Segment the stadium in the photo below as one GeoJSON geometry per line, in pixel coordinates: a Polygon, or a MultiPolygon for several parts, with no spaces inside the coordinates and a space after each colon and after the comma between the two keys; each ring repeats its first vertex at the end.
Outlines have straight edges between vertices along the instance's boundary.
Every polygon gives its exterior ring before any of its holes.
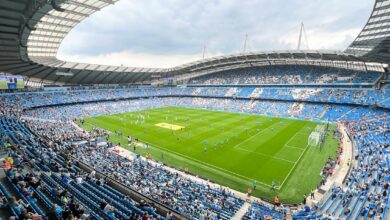
{"type": "MultiPolygon", "coordinates": [[[[57,55],[62,42],[69,33],[85,19],[120,0],[0,0],[0,157],[3,171],[0,175],[0,219],[94,219],[98,220],[155,219],[352,219],[389,219],[390,141],[390,82],[388,65],[390,61],[390,0],[376,0],[368,21],[354,41],[341,51],[321,50],[285,50],[236,53],[207,57],[169,68],[148,68],[95,64],[62,60],[57,55]]],[[[299,39],[299,46],[304,33],[302,24],[299,39]]]]}

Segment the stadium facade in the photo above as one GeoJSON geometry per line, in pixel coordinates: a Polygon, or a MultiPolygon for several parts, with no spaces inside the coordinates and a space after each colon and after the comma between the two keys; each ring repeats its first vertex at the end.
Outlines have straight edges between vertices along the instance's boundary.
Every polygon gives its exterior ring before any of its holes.
{"type": "Polygon", "coordinates": [[[377,71],[382,68],[382,63],[389,63],[388,38],[388,15],[389,1],[377,0],[372,14],[366,26],[358,37],[345,52],[337,51],[286,51],[252,52],[209,58],[171,68],[141,68],[69,62],[56,59],[56,55],[62,41],[73,28],[87,17],[107,6],[115,4],[117,0],[12,0],[0,0],[0,72],[26,76],[30,82],[35,82],[49,84],[81,84],[85,85],[98,84],[157,83],[162,79],[174,77],[178,79],[185,79],[200,75],[231,68],[244,67],[255,65],[292,64],[328,66],[359,70],[370,70],[377,71]]]}

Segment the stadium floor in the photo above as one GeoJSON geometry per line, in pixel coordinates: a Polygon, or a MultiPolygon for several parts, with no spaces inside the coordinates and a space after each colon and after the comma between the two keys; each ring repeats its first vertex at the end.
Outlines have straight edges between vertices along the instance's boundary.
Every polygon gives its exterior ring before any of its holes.
{"type": "MultiPolygon", "coordinates": [[[[134,151],[134,148],[127,145],[127,135],[138,139],[149,147],[136,147],[135,152],[144,156],[149,152],[153,159],[157,160],[180,169],[188,168],[190,172],[234,189],[244,192],[250,187],[256,185],[255,196],[272,199],[277,193],[282,201],[292,203],[298,202],[313,189],[317,186],[320,180],[320,171],[329,156],[334,156],[338,145],[332,135],[328,135],[322,151],[317,147],[308,146],[308,137],[319,123],[308,121],[297,120],[245,114],[175,107],[156,109],[90,118],[85,119],[84,128],[89,129],[95,126],[111,131],[111,140],[134,151]],[[116,135],[115,131],[120,131],[123,135],[116,135]],[[276,189],[271,188],[276,185],[276,189]]],[[[331,125],[331,130],[335,129],[331,125]]]]}

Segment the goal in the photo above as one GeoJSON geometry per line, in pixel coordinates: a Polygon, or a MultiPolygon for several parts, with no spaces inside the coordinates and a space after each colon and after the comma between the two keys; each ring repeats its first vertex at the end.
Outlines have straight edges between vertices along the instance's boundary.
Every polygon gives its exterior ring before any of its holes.
{"type": "Polygon", "coordinates": [[[323,125],[317,125],[315,129],[310,135],[308,139],[308,145],[311,146],[317,146],[322,143],[326,136],[326,134],[327,126],[323,125]]]}
{"type": "Polygon", "coordinates": [[[308,139],[308,145],[311,146],[318,146],[320,142],[321,136],[320,132],[314,131],[310,134],[310,135],[308,139]]]}
{"type": "Polygon", "coordinates": [[[321,134],[325,133],[326,127],[325,125],[317,125],[315,129],[315,131],[320,133],[321,134]]]}

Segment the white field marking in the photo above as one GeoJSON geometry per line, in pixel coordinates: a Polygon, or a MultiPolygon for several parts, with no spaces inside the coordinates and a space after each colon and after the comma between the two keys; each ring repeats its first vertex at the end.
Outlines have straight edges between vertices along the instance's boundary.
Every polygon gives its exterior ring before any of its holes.
{"type": "Polygon", "coordinates": [[[307,135],[307,133],[304,133],[302,134],[300,130],[299,132],[295,133],[295,135],[290,138],[285,144],[286,147],[300,149],[300,150],[304,150],[304,149],[297,147],[289,145],[289,144],[297,135],[307,135]]]}
{"type": "Polygon", "coordinates": [[[244,149],[239,147],[240,148],[234,148],[237,149],[244,151],[245,151],[256,154],[262,156],[278,160],[280,160],[290,163],[295,164],[295,162],[293,161],[288,160],[281,158],[272,156],[265,154],[264,154],[257,152],[249,150],[244,149]]]}
{"type": "MultiPolygon", "coordinates": [[[[275,159],[281,160],[294,164],[292,168],[291,168],[289,172],[284,179],[282,183],[279,187],[279,191],[281,189],[285,182],[291,174],[295,167],[300,161],[307,149],[308,149],[308,145],[306,145],[306,147],[302,149],[302,148],[288,146],[286,143],[284,146],[285,147],[295,148],[300,150],[303,151],[297,161],[293,162],[282,158],[269,156],[257,152],[244,149],[239,147],[237,148],[237,146],[238,146],[244,142],[246,141],[244,141],[233,147],[241,150],[243,150],[252,153],[261,155],[267,157],[275,159]]],[[[289,139],[287,143],[288,143],[292,140],[291,139],[295,138],[297,134],[301,134],[301,130],[305,129],[313,131],[311,130],[314,130],[307,127],[305,125],[300,131],[295,134],[289,139]]],[[[274,125],[274,124],[265,129],[265,130],[270,127],[274,125]]],[[[261,132],[257,133],[260,134],[261,132]]],[[[255,137],[257,135],[256,133],[255,137]]],[[[251,139],[253,137],[252,135],[251,139]]],[[[306,132],[305,134],[307,134],[306,132]]]]}
{"type": "MultiPolygon", "coordinates": [[[[202,164],[207,167],[212,169],[221,171],[233,174],[233,176],[240,177],[247,180],[251,181],[255,180],[254,179],[241,175],[225,169],[216,166],[187,156],[170,150],[160,146],[156,145],[153,145],[156,147],[162,149],[171,153],[171,154],[175,154],[180,156],[181,157],[186,158],[192,161],[197,163],[202,164]]],[[[294,164],[278,189],[280,190],[284,184],[285,182],[291,174],[295,167],[299,162],[307,149],[308,149],[308,144],[298,159],[294,164]]],[[[274,126],[279,124],[280,123],[276,122],[253,136],[234,146],[233,149],[245,142],[251,139],[269,129],[274,126]]],[[[271,185],[264,183],[261,181],[256,180],[259,184],[264,186],[271,187],[273,187],[271,185]]],[[[260,154],[258,153],[240,148],[238,149],[243,150],[257,154],[260,154]]],[[[286,161],[290,163],[294,163],[293,162],[280,158],[280,160],[282,160],[286,161]]],[[[308,129],[309,130],[314,130],[307,127],[303,127],[308,129]]],[[[298,149],[302,150],[302,147],[298,149]]],[[[146,142],[142,141],[142,142],[147,143],[149,142],[146,142]]],[[[301,132],[296,132],[299,133],[301,132]]],[[[288,147],[290,146],[285,146],[288,147]]],[[[276,159],[278,158],[273,158],[276,159]]]]}
{"type": "Polygon", "coordinates": [[[283,181],[279,188],[279,189],[283,189],[282,188],[285,182],[291,174],[294,169],[296,166],[300,161],[302,157],[305,153],[308,148],[309,145],[307,145],[303,152],[302,152],[300,156],[293,166],[290,170],[289,172],[283,181]]]}
{"type": "MultiPolygon", "coordinates": [[[[248,150],[240,147],[235,146],[234,149],[238,149],[244,151],[256,154],[262,156],[278,160],[281,160],[286,162],[291,163],[295,165],[299,159],[297,161],[293,161],[278,157],[272,156],[265,154],[260,153],[255,151],[248,150]]],[[[301,131],[295,133],[288,141],[283,147],[291,148],[296,149],[303,151],[307,148],[305,148],[293,147],[288,145],[289,142],[296,137],[297,134],[300,134],[301,131]]],[[[302,127],[301,130],[305,128],[307,127],[302,127]]],[[[241,141],[240,145],[242,143],[241,141]]]]}
{"type": "Polygon", "coordinates": [[[275,123],[262,130],[256,134],[235,145],[234,147],[233,145],[233,149],[234,149],[246,142],[254,138],[260,134],[261,134],[269,129],[275,125],[278,125],[278,122],[275,123]]]}
{"type": "MultiPolygon", "coordinates": [[[[240,177],[247,180],[251,181],[255,180],[254,179],[244,176],[222,168],[216,166],[190,157],[182,154],[165,148],[157,145],[154,145],[154,147],[164,150],[172,154],[175,154],[180,156],[181,157],[188,159],[197,163],[202,164],[207,167],[216,170],[218,170],[232,174],[234,175],[232,176],[240,177]]],[[[272,186],[257,180],[255,181],[261,185],[269,187],[273,187],[272,186]]],[[[150,144],[153,144],[148,142],[140,141],[142,142],[150,144]]]]}
{"type": "Polygon", "coordinates": [[[284,145],[284,147],[289,148],[295,149],[303,151],[304,149],[305,148],[296,147],[288,145],[284,145]]]}
{"type": "MultiPolygon", "coordinates": [[[[273,157],[268,155],[263,154],[253,151],[244,149],[240,147],[237,146],[239,146],[243,143],[253,138],[259,134],[263,132],[273,126],[279,123],[275,123],[248,139],[247,139],[233,147],[233,149],[237,149],[260,155],[271,158],[275,159],[280,160],[294,164],[292,168],[290,170],[288,174],[287,174],[279,188],[279,190],[281,189],[285,182],[289,177],[296,166],[300,161],[302,157],[306,151],[308,147],[308,144],[303,150],[302,148],[287,146],[289,145],[285,144],[284,147],[288,147],[301,150],[302,152],[300,156],[297,161],[293,162],[292,161],[277,157],[273,157]]],[[[289,139],[287,143],[289,143],[292,139],[296,137],[297,134],[301,134],[301,130],[302,130],[305,128],[310,131],[314,130],[305,126],[301,128],[302,129],[289,139]]],[[[308,134],[305,132],[304,130],[304,134],[308,134]]]]}
{"type": "MultiPolygon", "coordinates": [[[[283,186],[285,182],[289,177],[296,166],[300,161],[307,150],[309,145],[307,144],[300,156],[293,166],[290,170],[286,177],[285,178],[282,183],[279,187],[279,190],[282,189],[283,186]]],[[[303,129],[302,127],[301,131],[303,129]]],[[[298,134],[300,132],[299,130],[298,134]]],[[[303,127],[306,128],[308,127],[303,127]]],[[[313,130],[312,128],[311,130],[313,130]]]]}
{"type": "Polygon", "coordinates": [[[303,128],[302,128],[289,139],[285,144],[286,147],[300,149],[300,150],[304,150],[304,149],[297,147],[289,145],[290,142],[298,135],[306,135],[314,130],[314,128],[312,128],[304,126],[303,128]],[[303,132],[301,131],[305,129],[305,127],[307,131],[303,131],[303,132]]]}

